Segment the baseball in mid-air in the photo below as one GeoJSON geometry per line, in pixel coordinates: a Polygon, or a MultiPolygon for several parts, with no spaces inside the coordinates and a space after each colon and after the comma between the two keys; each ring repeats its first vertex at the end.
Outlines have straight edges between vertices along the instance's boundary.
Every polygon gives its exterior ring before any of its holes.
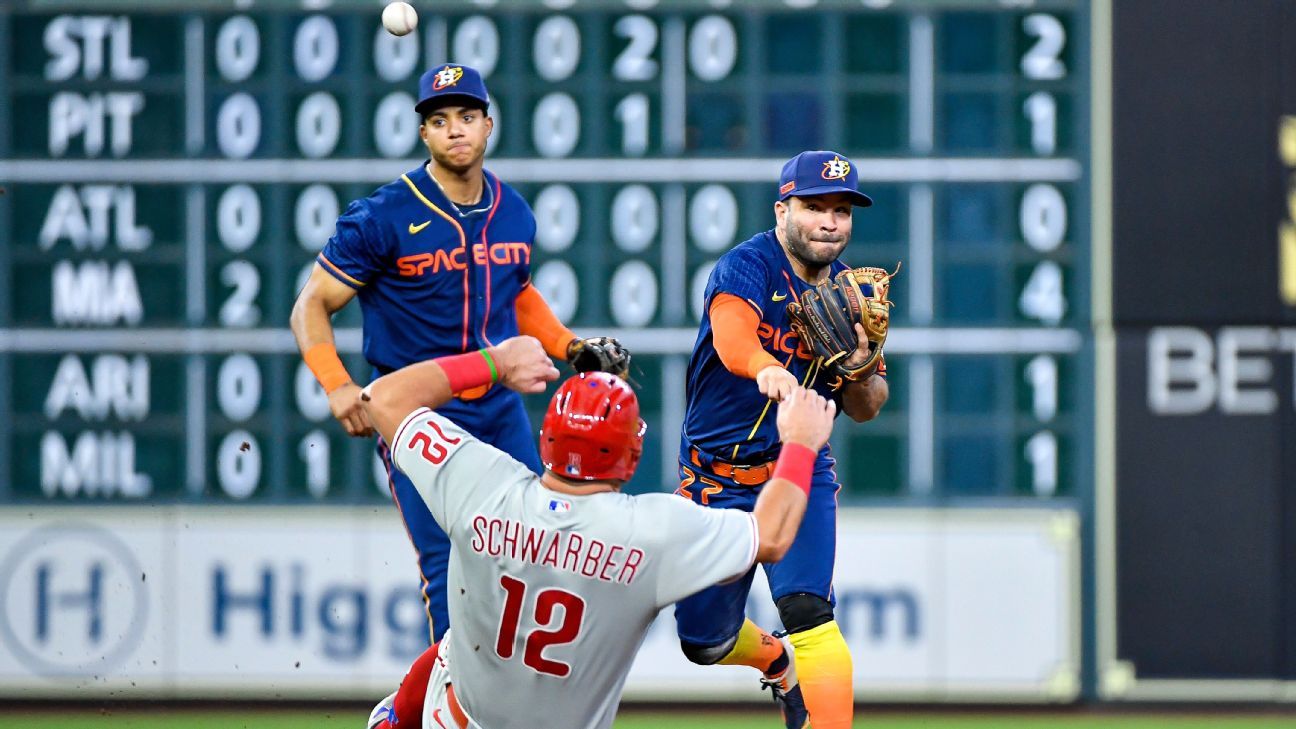
{"type": "Polygon", "coordinates": [[[411,32],[417,27],[418,19],[417,12],[409,3],[397,1],[387,4],[382,13],[382,23],[386,30],[396,36],[404,36],[411,32]]]}

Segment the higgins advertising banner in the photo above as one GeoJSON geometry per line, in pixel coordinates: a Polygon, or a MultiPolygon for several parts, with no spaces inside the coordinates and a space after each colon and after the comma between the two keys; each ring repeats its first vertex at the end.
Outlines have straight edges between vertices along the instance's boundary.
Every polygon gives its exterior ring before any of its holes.
{"type": "MultiPolygon", "coordinates": [[[[193,509],[193,508],[11,510],[0,516],[0,695],[11,698],[63,696],[143,697],[379,698],[392,690],[427,640],[426,616],[418,592],[414,555],[394,515],[370,509],[193,509]]],[[[872,700],[1071,700],[1080,689],[1078,519],[1068,510],[881,510],[845,512],[841,515],[836,585],[838,616],[854,653],[857,694],[872,700]]],[[[754,674],[740,668],[692,666],[680,653],[669,608],[653,627],[627,684],[627,698],[761,700],[754,674]]],[[[748,608],[757,623],[777,628],[777,615],[759,577],[748,608]]]]}

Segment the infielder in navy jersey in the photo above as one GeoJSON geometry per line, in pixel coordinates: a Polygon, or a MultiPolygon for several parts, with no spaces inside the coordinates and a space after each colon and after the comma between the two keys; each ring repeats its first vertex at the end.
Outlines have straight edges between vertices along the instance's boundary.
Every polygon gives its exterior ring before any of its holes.
{"type": "MultiPolygon", "coordinates": [[[[783,166],[775,209],[776,226],[740,244],[719,259],[705,288],[705,313],[688,367],[687,408],[680,449],[681,495],[705,506],[751,510],[764,483],[769,480],[780,451],[774,405],[800,384],[836,401],[841,411],[860,423],[874,418],[889,396],[884,362],[874,376],[850,383],[826,373],[790,327],[785,303],[849,267],[838,260],[850,239],[853,207],[868,207],[872,200],[857,190],[857,174],[847,158],[833,152],[814,151],[802,153],[783,166]]],[[[810,719],[815,729],[847,729],[853,716],[852,667],[847,645],[835,621],[832,582],[836,543],[837,479],[828,445],[818,453],[808,508],[794,544],[782,561],[764,567],[788,640],[782,642],[744,617],[744,608],[755,568],[733,583],[711,587],[676,604],[676,621],[683,651],[695,664],[747,664],[759,669],[781,703],[787,728],[802,729],[810,719]]],[[[859,331],[862,347],[850,356],[848,365],[867,359],[867,338],[859,331]]]]}
{"type": "MultiPolygon", "coordinates": [[[[419,132],[431,159],[363,199],[353,201],[339,219],[292,311],[291,325],[304,358],[328,394],[331,412],[352,436],[368,436],[375,432],[359,402],[360,389],[342,364],[334,346],[331,315],[358,296],[363,314],[363,354],[373,368],[369,380],[416,362],[486,347],[522,333],[536,337],[550,355],[563,360],[583,342],[560,323],[530,281],[530,256],[537,222],[523,197],[482,166],[487,139],[493,128],[487,91],[479,73],[466,65],[444,64],[421,76],[416,111],[423,119],[419,132]]],[[[444,582],[450,543],[407,477],[392,465],[387,445],[380,436],[377,449],[387,466],[392,494],[418,555],[432,643],[440,639],[449,625],[444,582]]],[[[464,392],[438,410],[478,438],[510,455],[538,474],[543,470],[520,395],[505,388],[487,386],[464,392]]]]}

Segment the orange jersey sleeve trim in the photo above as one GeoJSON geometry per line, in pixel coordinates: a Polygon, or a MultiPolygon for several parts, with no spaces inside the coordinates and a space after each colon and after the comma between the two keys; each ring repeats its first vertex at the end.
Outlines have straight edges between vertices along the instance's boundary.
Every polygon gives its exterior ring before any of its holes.
{"type": "Polygon", "coordinates": [[[713,298],[709,311],[713,335],[713,344],[724,366],[733,374],[753,379],[760,370],[770,366],[781,366],[780,362],[763,348],[757,333],[760,322],[759,310],[748,300],[730,294],[720,293],[713,298]]]}
{"type": "Polygon", "coordinates": [[[520,333],[536,337],[549,355],[566,361],[568,345],[577,338],[575,334],[561,323],[554,314],[543,297],[532,285],[527,284],[518,295],[515,302],[515,309],[520,333]]]}

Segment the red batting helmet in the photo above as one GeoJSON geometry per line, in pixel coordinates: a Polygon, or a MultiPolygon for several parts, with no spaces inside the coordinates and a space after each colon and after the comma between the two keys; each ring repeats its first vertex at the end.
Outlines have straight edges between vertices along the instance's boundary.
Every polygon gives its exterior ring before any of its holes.
{"type": "Polygon", "coordinates": [[[637,397],[628,384],[617,376],[601,372],[585,372],[572,377],[563,383],[555,394],[546,412],[540,434],[540,457],[545,467],[563,478],[581,481],[608,480],[628,480],[633,474],[640,458],[646,425],[640,417],[637,397]]]}

